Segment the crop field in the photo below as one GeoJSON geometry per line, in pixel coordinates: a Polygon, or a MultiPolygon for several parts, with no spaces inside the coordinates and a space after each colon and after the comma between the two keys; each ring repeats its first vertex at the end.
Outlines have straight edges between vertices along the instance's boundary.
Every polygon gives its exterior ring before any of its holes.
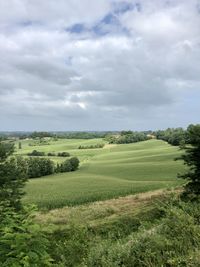
{"type": "MultiPolygon", "coordinates": [[[[50,209],[62,207],[66,205],[75,205],[122,196],[164,188],[169,188],[176,187],[184,182],[176,178],[178,172],[182,172],[184,168],[182,163],[173,159],[182,153],[179,149],[159,140],[151,140],[132,144],[112,145],[106,144],[104,148],[94,149],[78,149],[78,145],[91,145],[104,142],[102,139],[81,140],[73,139],[60,139],[57,141],[49,141],[49,145],[29,146],[30,140],[22,141],[22,149],[17,149],[16,154],[25,155],[35,149],[46,153],[51,152],[68,152],[73,156],[77,156],[81,162],[79,170],[74,172],[63,173],[32,179],[27,183],[26,192],[24,199],[25,203],[33,203],[37,204],[39,208],[46,209],[50,209]]],[[[56,161],[64,160],[57,157],[49,157],[56,161]]]]}

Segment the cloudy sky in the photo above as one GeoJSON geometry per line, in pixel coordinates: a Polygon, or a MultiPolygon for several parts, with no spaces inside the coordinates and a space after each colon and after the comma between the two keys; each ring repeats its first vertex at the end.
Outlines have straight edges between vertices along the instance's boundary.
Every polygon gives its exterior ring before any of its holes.
{"type": "Polygon", "coordinates": [[[200,114],[200,0],[124,0],[0,0],[0,130],[117,130],[124,129],[143,130],[182,126],[184,127],[191,123],[198,123],[200,114]]]}

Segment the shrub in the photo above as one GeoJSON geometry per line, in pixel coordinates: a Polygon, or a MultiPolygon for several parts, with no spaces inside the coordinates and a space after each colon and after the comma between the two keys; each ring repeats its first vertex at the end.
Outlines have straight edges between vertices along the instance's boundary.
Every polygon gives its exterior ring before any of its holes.
{"type": "Polygon", "coordinates": [[[74,171],[78,169],[79,165],[79,159],[76,157],[72,157],[70,160],[70,161],[72,168],[71,170],[74,171]]]}
{"type": "Polygon", "coordinates": [[[45,153],[44,152],[40,152],[36,150],[31,151],[33,152],[26,154],[29,156],[45,156],[45,153]]]}
{"type": "Polygon", "coordinates": [[[8,209],[4,214],[3,220],[0,221],[0,266],[3,267],[34,266],[43,267],[52,266],[52,260],[50,256],[47,251],[48,251],[49,242],[40,228],[37,224],[33,223],[33,209],[26,209],[21,212],[16,213],[12,209],[8,209]]]}
{"type": "Polygon", "coordinates": [[[68,229],[62,230],[57,230],[48,238],[53,241],[51,241],[51,247],[50,252],[55,262],[60,266],[64,266],[71,267],[78,266],[87,255],[89,243],[89,237],[87,227],[85,227],[78,225],[74,224],[70,224],[68,229]]]}
{"type": "Polygon", "coordinates": [[[57,172],[68,172],[72,171],[72,166],[70,160],[67,160],[65,161],[59,165],[59,171],[57,172]]]}
{"type": "Polygon", "coordinates": [[[54,172],[54,162],[48,159],[42,158],[30,158],[27,160],[28,164],[28,177],[31,178],[35,178],[47,175],[53,174],[54,172]]]}
{"type": "Polygon", "coordinates": [[[165,217],[156,224],[147,229],[143,228],[140,229],[137,234],[132,234],[127,239],[116,242],[109,240],[102,242],[95,247],[92,248],[85,263],[85,266],[114,267],[122,266],[127,267],[147,267],[151,266],[154,267],[161,266],[165,267],[190,266],[194,266],[198,259],[198,257],[191,258],[191,255],[195,255],[196,251],[200,250],[200,225],[198,220],[200,211],[199,203],[186,203],[179,200],[173,200],[166,204],[160,209],[165,211],[165,217]]]}
{"type": "Polygon", "coordinates": [[[73,157],[68,160],[66,160],[60,164],[57,164],[56,171],[57,172],[68,172],[77,170],[79,165],[79,159],[77,157],[73,157]]]}
{"type": "Polygon", "coordinates": [[[59,152],[57,155],[57,156],[62,157],[70,157],[70,153],[66,152],[59,152]]]}
{"type": "Polygon", "coordinates": [[[120,135],[110,135],[106,136],[105,140],[109,142],[111,144],[125,144],[138,142],[148,140],[148,136],[145,133],[141,132],[121,131],[120,135]]]}
{"type": "Polygon", "coordinates": [[[98,144],[92,145],[87,145],[83,146],[85,145],[81,145],[77,148],[80,149],[90,149],[103,148],[104,146],[104,144],[100,144],[102,143],[98,144]]]}
{"type": "Polygon", "coordinates": [[[49,156],[56,156],[56,154],[51,152],[50,152],[46,155],[49,156]]]}

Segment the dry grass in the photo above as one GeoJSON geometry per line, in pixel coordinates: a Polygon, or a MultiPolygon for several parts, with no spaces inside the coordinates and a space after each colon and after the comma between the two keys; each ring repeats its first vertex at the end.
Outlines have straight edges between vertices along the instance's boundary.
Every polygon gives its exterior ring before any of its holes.
{"type": "Polygon", "coordinates": [[[164,195],[172,193],[174,191],[168,191],[162,189],[144,193],[140,193],[136,195],[130,195],[125,197],[121,197],[104,201],[99,201],[89,204],[82,205],[74,207],[65,207],[58,209],[51,210],[47,212],[41,212],[36,215],[36,220],[43,225],[48,225],[52,224],[60,227],[64,227],[68,224],[74,222],[81,224],[90,224],[91,226],[116,219],[118,217],[129,214],[135,214],[151,205],[153,201],[159,198],[164,195]]]}

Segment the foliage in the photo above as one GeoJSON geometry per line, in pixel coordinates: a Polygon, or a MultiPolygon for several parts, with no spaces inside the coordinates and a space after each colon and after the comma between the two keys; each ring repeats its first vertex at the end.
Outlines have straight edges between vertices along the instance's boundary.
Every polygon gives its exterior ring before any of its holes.
{"type": "Polygon", "coordinates": [[[4,210],[4,215],[0,223],[0,267],[21,267],[32,266],[43,267],[52,266],[52,260],[50,256],[47,251],[48,250],[49,242],[42,231],[41,232],[40,226],[33,222],[33,209],[26,209],[17,213],[11,209],[4,210]]]}
{"type": "Polygon", "coordinates": [[[57,155],[53,152],[49,152],[47,155],[47,156],[51,156],[55,157],[57,155]]]}
{"type": "Polygon", "coordinates": [[[116,267],[120,266],[129,267],[148,267],[150,266],[155,267],[160,266],[167,267],[198,266],[196,257],[191,257],[196,251],[200,250],[200,224],[199,217],[200,209],[199,202],[193,203],[185,203],[178,200],[173,204],[173,200],[166,203],[160,203],[161,208],[165,214],[157,223],[147,227],[144,226],[140,228],[138,232],[131,235],[126,239],[119,239],[116,243],[111,239],[103,240],[91,248],[83,266],[91,267],[95,266],[102,267],[116,267]],[[194,210],[193,205],[195,205],[195,213],[194,210]]]}
{"type": "Polygon", "coordinates": [[[55,135],[50,132],[34,132],[30,134],[30,137],[34,139],[39,138],[52,137],[55,135]]]}
{"type": "Polygon", "coordinates": [[[18,149],[22,149],[22,143],[20,141],[18,144],[18,149]]]}
{"type": "Polygon", "coordinates": [[[70,153],[66,152],[60,152],[56,155],[59,157],[70,157],[70,153]]]}
{"type": "Polygon", "coordinates": [[[14,152],[14,144],[9,142],[0,142],[0,162],[3,161],[14,152]]]}
{"type": "Polygon", "coordinates": [[[57,164],[56,171],[57,172],[68,172],[77,170],[79,165],[79,161],[77,157],[73,157],[68,160],[66,160],[60,164],[57,164]]]}
{"type": "Polygon", "coordinates": [[[103,138],[109,133],[107,132],[60,132],[62,133],[57,133],[57,135],[59,138],[74,139],[88,139],[99,138],[103,138]]]}
{"type": "Polygon", "coordinates": [[[70,162],[72,167],[72,171],[74,171],[78,169],[79,163],[79,159],[77,157],[73,157],[69,160],[70,162]]]}
{"type": "Polygon", "coordinates": [[[33,152],[26,154],[29,156],[45,156],[45,153],[44,152],[40,152],[36,150],[31,151],[33,152]]]}
{"type": "Polygon", "coordinates": [[[123,131],[122,131],[120,134],[121,135],[110,135],[106,136],[105,140],[109,142],[111,144],[123,144],[134,143],[142,141],[148,140],[148,138],[146,134],[142,132],[123,131]]]}
{"type": "Polygon", "coordinates": [[[63,157],[70,157],[70,153],[66,152],[58,152],[57,154],[53,152],[49,152],[47,155],[47,156],[51,156],[56,157],[54,156],[63,157]]]}
{"type": "Polygon", "coordinates": [[[12,155],[13,148],[0,143],[1,158],[0,167],[0,266],[5,267],[15,267],[44,266],[46,267],[51,265],[52,260],[47,251],[48,241],[40,230],[40,227],[33,222],[32,211],[23,206],[21,202],[21,198],[23,194],[23,188],[26,180],[27,170],[26,161],[21,158],[13,158],[7,159],[8,155],[12,155]]]}
{"type": "Polygon", "coordinates": [[[189,167],[189,171],[182,175],[179,175],[180,178],[183,178],[189,180],[185,187],[186,191],[186,194],[195,194],[200,195],[200,124],[196,125],[190,125],[187,130],[187,135],[188,141],[190,145],[188,146],[184,146],[185,152],[179,159],[182,159],[187,166],[189,167]]]}
{"type": "Polygon", "coordinates": [[[0,165],[0,202],[9,207],[12,207],[16,209],[20,209],[21,208],[21,204],[20,200],[22,195],[23,195],[22,189],[24,185],[27,178],[26,165],[23,159],[21,158],[11,158],[7,160],[6,159],[8,156],[12,154],[13,150],[13,146],[8,145],[0,143],[0,149],[1,153],[0,154],[1,158],[0,165]]]}
{"type": "Polygon", "coordinates": [[[100,144],[88,145],[81,145],[77,148],[80,149],[90,149],[103,148],[104,146],[104,144],[102,143],[98,143],[100,144]]]}
{"type": "Polygon", "coordinates": [[[155,132],[154,133],[157,139],[159,139],[167,142],[172,145],[177,146],[181,145],[182,144],[188,143],[187,135],[186,131],[182,128],[169,128],[165,130],[159,130],[155,132]]]}
{"type": "Polygon", "coordinates": [[[66,230],[57,230],[50,235],[49,234],[49,238],[52,242],[51,243],[50,249],[51,255],[54,260],[59,266],[63,266],[72,267],[79,265],[83,260],[83,258],[87,256],[90,239],[89,238],[89,234],[87,228],[87,227],[81,225],[73,224],[71,223],[66,230]]]}
{"type": "Polygon", "coordinates": [[[40,158],[36,157],[37,158],[33,158],[29,157],[31,158],[27,159],[28,167],[28,177],[31,178],[35,178],[47,175],[53,174],[54,172],[54,162],[49,159],[44,158],[40,158]]]}

